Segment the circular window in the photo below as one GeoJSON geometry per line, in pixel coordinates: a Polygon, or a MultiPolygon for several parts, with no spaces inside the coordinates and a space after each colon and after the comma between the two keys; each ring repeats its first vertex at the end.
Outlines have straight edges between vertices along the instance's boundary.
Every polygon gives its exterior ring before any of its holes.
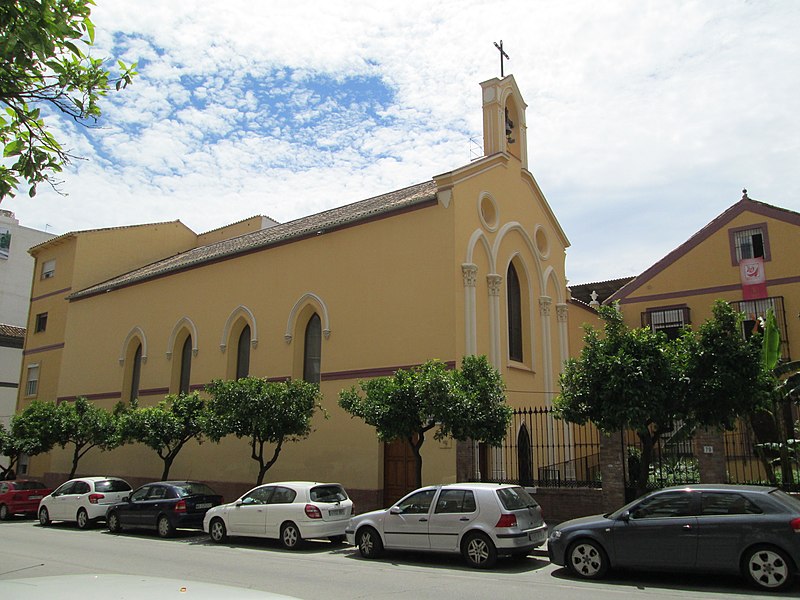
{"type": "Polygon", "coordinates": [[[537,250],[543,258],[547,258],[549,254],[549,241],[547,235],[543,226],[539,225],[535,228],[534,238],[537,250]]]}
{"type": "Polygon", "coordinates": [[[485,228],[492,232],[496,230],[498,222],[498,212],[496,203],[490,195],[485,193],[486,194],[481,195],[479,202],[479,211],[481,222],[485,228]]]}

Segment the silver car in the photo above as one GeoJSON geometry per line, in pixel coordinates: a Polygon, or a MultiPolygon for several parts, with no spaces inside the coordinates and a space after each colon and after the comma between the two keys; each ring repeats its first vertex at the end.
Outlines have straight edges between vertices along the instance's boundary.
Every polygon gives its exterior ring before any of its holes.
{"type": "Polygon", "coordinates": [[[386,549],[460,553],[469,565],[476,568],[491,568],[499,555],[525,555],[546,541],[547,531],[538,503],[522,487],[508,484],[460,483],[447,485],[423,487],[409,494],[389,508],[366,513],[350,519],[345,533],[350,544],[358,546],[361,555],[366,558],[376,558],[386,549]]]}

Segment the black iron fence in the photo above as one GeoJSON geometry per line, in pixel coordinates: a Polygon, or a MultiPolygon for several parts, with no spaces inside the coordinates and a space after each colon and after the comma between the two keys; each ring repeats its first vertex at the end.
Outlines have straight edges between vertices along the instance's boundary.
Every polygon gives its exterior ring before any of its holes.
{"type": "Polygon", "coordinates": [[[592,424],[578,425],[557,419],[552,407],[515,409],[508,433],[502,446],[494,448],[478,447],[476,457],[476,478],[484,481],[511,482],[527,486],[556,487],[600,487],[600,434],[592,424]]]}
{"type": "MultiPolygon", "coordinates": [[[[777,438],[772,442],[760,442],[751,424],[740,422],[735,430],[725,433],[725,442],[726,464],[729,483],[764,485],[776,485],[787,491],[800,492],[800,444],[798,440],[790,439],[782,443],[777,443],[777,438]]],[[[761,439],[770,439],[762,431],[761,439]]]]}

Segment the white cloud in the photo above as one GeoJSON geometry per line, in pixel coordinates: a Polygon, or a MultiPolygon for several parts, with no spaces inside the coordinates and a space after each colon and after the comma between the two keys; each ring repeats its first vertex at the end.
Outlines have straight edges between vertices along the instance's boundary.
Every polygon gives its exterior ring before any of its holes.
{"type": "Polygon", "coordinates": [[[577,283],[636,274],[663,256],[739,198],[745,186],[753,198],[800,211],[800,116],[796,108],[800,90],[799,4],[789,0],[766,3],[720,0],[671,3],[627,0],[554,2],[411,0],[401,3],[341,0],[272,3],[230,0],[223,6],[203,1],[99,0],[93,14],[98,31],[98,55],[140,61],[140,75],[130,88],[105,100],[102,130],[88,138],[69,124],[58,125],[74,151],[90,160],[75,162],[63,176],[67,199],[42,188],[34,201],[21,196],[3,203],[27,226],[63,231],[180,218],[195,230],[207,230],[260,212],[285,221],[420,181],[467,163],[471,137],[481,135],[480,81],[499,75],[499,55],[491,43],[502,39],[510,57],[505,72],[514,74],[527,102],[530,166],[573,245],[568,251],[568,277],[577,283]]]}

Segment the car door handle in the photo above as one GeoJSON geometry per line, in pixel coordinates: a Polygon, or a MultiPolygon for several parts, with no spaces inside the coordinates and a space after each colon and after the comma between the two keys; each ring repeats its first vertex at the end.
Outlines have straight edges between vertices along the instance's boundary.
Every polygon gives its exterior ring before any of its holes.
{"type": "Polygon", "coordinates": [[[681,527],[686,530],[690,530],[692,528],[691,524],[685,524],[681,527]]]}
{"type": "Polygon", "coordinates": [[[467,517],[462,517],[458,520],[460,521],[464,521],[465,522],[471,520],[467,517]]]}
{"type": "Polygon", "coordinates": [[[422,522],[426,522],[429,520],[426,518],[420,518],[419,521],[422,522]]]}

